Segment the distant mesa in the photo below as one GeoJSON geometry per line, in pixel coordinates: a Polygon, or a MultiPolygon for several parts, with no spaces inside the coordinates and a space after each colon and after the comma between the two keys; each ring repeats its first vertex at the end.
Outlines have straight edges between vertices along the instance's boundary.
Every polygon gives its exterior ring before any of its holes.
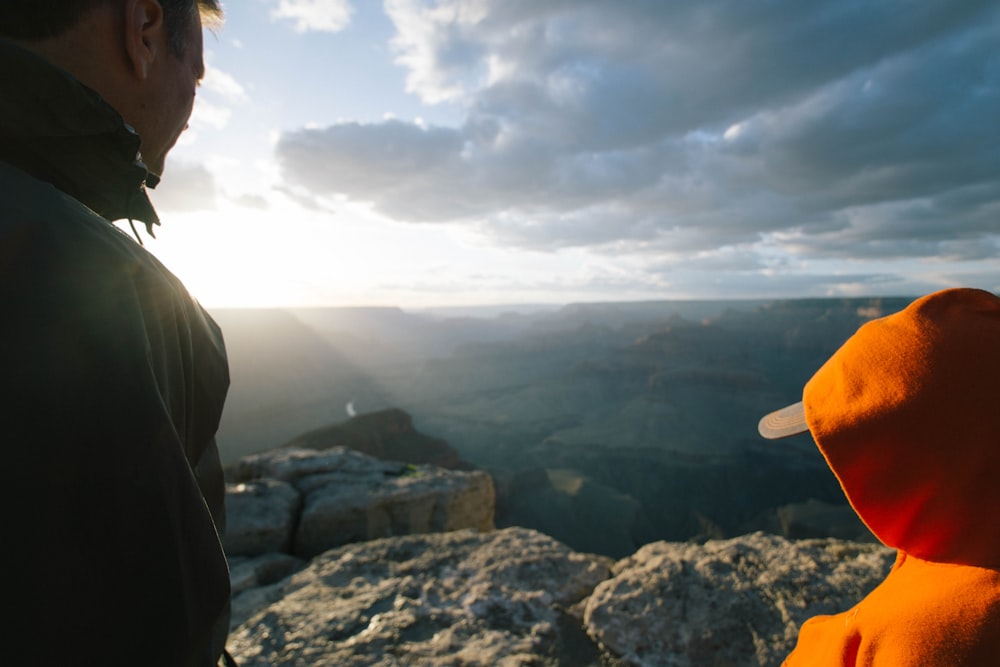
{"type": "MultiPolygon", "coordinates": [[[[462,459],[458,452],[444,440],[422,434],[414,428],[411,416],[403,410],[392,408],[352,417],[345,422],[318,428],[303,434],[284,444],[281,448],[298,448],[318,450],[326,450],[336,447],[345,447],[382,460],[431,465],[454,470],[470,470],[476,467],[462,459]]],[[[348,404],[348,413],[353,409],[353,401],[348,404]]]]}

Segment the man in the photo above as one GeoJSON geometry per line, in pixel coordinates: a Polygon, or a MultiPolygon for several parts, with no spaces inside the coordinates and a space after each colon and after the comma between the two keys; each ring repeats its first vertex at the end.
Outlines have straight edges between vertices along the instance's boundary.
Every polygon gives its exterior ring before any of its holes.
{"type": "Polygon", "coordinates": [[[971,289],[951,289],[920,298],[900,312],[864,325],[833,355],[805,386],[802,402],[766,416],[759,425],[762,436],[774,439],[809,430],[856,512],[883,543],[898,550],[897,561],[885,580],[853,609],[837,615],[812,618],[802,625],[796,647],[785,663],[787,667],[860,665],[894,667],[994,666],[1000,663],[1000,378],[1000,299],[988,292],[971,289]]]}
{"type": "Polygon", "coordinates": [[[222,658],[228,626],[229,586],[227,563],[219,539],[224,526],[224,485],[214,440],[229,380],[222,334],[174,276],[110,221],[139,219],[151,230],[158,221],[144,190],[158,181],[167,154],[189,121],[198,80],[202,77],[202,18],[221,18],[218,0],[1,0],[0,5],[0,382],[0,428],[5,460],[2,490],[6,619],[0,627],[5,665],[215,665],[222,658]]]}

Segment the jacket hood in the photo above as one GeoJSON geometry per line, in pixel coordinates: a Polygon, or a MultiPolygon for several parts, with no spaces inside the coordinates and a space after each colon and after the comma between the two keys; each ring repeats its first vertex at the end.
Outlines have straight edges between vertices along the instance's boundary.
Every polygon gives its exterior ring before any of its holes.
{"type": "Polygon", "coordinates": [[[145,190],[147,181],[152,188],[156,178],[148,172],[140,157],[140,137],[101,96],[81,83],[71,75],[21,47],[0,39],[0,158],[67,193],[110,221],[126,218],[144,222],[150,230],[159,221],[145,190]]]}
{"type": "Polygon", "coordinates": [[[819,370],[804,388],[803,401],[810,431],[856,512],[883,543],[929,561],[993,567],[1000,566],[1000,484],[996,483],[1000,465],[1000,299],[986,291],[955,288],[920,298],[901,312],[865,324],[819,370]]]}

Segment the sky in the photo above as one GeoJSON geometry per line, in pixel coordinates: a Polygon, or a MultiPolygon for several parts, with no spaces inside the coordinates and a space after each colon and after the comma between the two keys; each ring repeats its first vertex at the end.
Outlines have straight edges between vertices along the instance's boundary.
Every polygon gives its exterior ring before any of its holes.
{"type": "Polygon", "coordinates": [[[171,153],[162,183],[151,195],[163,222],[146,246],[177,274],[204,305],[211,307],[368,306],[424,307],[458,305],[824,296],[917,295],[956,285],[1000,289],[1000,2],[964,0],[242,0],[225,4],[226,23],[204,41],[207,71],[188,130],[171,153]]]}

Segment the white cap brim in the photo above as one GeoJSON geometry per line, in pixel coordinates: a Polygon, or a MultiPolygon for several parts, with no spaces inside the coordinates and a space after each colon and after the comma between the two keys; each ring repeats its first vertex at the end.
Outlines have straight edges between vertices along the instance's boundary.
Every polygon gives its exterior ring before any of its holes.
{"type": "Polygon", "coordinates": [[[768,439],[779,439],[802,433],[809,430],[805,415],[803,403],[798,402],[764,416],[759,422],[758,429],[761,436],[768,439]]]}

